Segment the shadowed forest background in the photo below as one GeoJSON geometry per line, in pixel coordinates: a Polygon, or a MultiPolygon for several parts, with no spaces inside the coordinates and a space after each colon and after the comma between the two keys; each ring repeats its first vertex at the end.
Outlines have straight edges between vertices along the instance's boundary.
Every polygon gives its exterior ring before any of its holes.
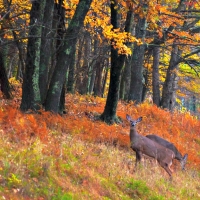
{"type": "Polygon", "coordinates": [[[69,1],[57,0],[24,1],[4,0],[0,5],[0,125],[1,142],[0,153],[0,195],[5,199],[77,199],[81,196],[86,199],[198,199],[200,195],[199,183],[200,179],[199,167],[200,163],[200,120],[200,81],[199,76],[200,68],[200,2],[193,0],[137,1],[125,0],[104,1],[90,0],[73,0],[69,1]],[[148,161],[137,173],[133,173],[134,169],[134,153],[130,150],[129,127],[128,122],[124,119],[127,113],[136,118],[142,116],[144,121],[136,128],[141,135],[156,134],[174,143],[181,153],[188,153],[188,161],[185,173],[181,172],[179,164],[174,161],[173,166],[175,173],[173,182],[167,182],[167,176],[163,170],[148,161]]]}

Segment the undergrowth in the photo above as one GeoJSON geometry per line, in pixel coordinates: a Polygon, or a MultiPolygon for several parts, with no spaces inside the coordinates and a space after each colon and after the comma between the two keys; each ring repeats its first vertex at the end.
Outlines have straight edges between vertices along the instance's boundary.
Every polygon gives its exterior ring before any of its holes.
{"type": "Polygon", "coordinates": [[[66,113],[64,116],[54,115],[50,113],[41,111],[41,114],[22,113],[18,110],[20,100],[16,99],[9,101],[2,100],[0,103],[0,174],[0,199],[41,199],[59,199],[63,200],[74,199],[103,199],[107,200],[112,199],[122,199],[126,200],[131,199],[159,200],[170,199],[200,199],[200,188],[199,184],[200,180],[200,150],[199,139],[200,121],[188,113],[182,114],[177,112],[173,113],[166,111],[145,103],[137,107],[132,104],[119,103],[117,115],[123,120],[123,124],[116,124],[109,126],[98,120],[96,116],[99,116],[103,111],[105,103],[104,99],[87,96],[71,95],[67,95],[66,100],[66,113]],[[152,160],[147,160],[136,169],[134,169],[135,153],[129,148],[129,125],[125,118],[126,113],[130,114],[134,119],[143,115],[143,121],[137,127],[139,133],[143,135],[154,133],[166,138],[175,144],[182,154],[187,152],[189,155],[186,167],[186,171],[182,171],[179,163],[175,161],[173,167],[174,169],[173,180],[169,182],[169,178],[165,171],[152,160]]]}

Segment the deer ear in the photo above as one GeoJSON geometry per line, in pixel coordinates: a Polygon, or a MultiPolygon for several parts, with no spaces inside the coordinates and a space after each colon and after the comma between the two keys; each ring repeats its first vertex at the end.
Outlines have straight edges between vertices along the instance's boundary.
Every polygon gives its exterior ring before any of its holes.
{"type": "Polygon", "coordinates": [[[131,117],[127,114],[126,115],[126,119],[129,121],[131,121],[131,117]]]}
{"type": "Polygon", "coordinates": [[[135,121],[139,122],[142,121],[142,117],[140,117],[135,121]]]}

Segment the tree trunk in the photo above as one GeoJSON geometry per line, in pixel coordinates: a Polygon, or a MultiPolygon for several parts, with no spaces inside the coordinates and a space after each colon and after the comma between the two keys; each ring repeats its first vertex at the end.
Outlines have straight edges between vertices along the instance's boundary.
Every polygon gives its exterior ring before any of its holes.
{"type": "MultiPolygon", "coordinates": [[[[59,4],[56,4],[57,15],[56,20],[57,18],[57,30],[56,39],[57,37],[56,46],[56,60],[57,62],[60,58],[61,51],[62,51],[61,47],[63,44],[63,40],[64,42],[66,28],[65,27],[65,10],[63,2],[63,0],[59,0],[58,3],[59,4]]],[[[59,111],[58,111],[61,115],[65,110],[65,99],[66,85],[66,81],[67,71],[66,71],[63,85],[62,86],[60,98],[59,105],[59,111]]],[[[72,61],[73,57],[71,57],[70,61],[71,62],[67,64],[70,65],[72,61]]],[[[71,56],[73,56],[72,54],[71,56]]]]}
{"type": "Polygon", "coordinates": [[[61,95],[62,87],[64,83],[66,74],[68,68],[68,64],[71,63],[72,55],[73,55],[76,48],[77,39],[80,29],[82,28],[85,17],[90,7],[92,0],[80,0],[78,4],[74,15],[66,31],[66,34],[63,43],[60,48],[59,55],[54,72],[52,77],[47,95],[46,101],[45,108],[47,111],[51,111],[55,113],[59,113],[60,112],[59,107],[61,95]]]}
{"type": "MultiPolygon", "coordinates": [[[[125,62],[123,72],[121,79],[120,88],[120,99],[127,100],[128,100],[130,90],[131,74],[131,70],[132,56],[129,56],[125,58],[125,62]]],[[[134,15],[133,16],[132,11],[130,11],[127,13],[130,19],[127,22],[127,27],[129,26],[129,28],[128,32],[130,32],[130,34],[133,30],[134,26],[130,26],[130,24],[128,25],[128,23],[134,24],[133,23],[134,15]]],[[[127,43],[127,45],[130,49],[131,47],[132,43],[127,43]]]]}
{"type": "Polygon", "coordinates": [[[76,54],[74,51],[74,55],[73,53],[71,63],[69,66],[68,80],[67,83],[67,92],[70,93],[74,94],[75,90],[75,60],[76,54]]]}
{"type": "Polygon", "coordinates": [[[130,88],[131,76],[131,62],[132,56],[128,56],[130,57],[126,57],[124,66],[123,73],[121,78],[120,89],[120,99],[127,100],[128,100],[130,88]]]}
{"type": "Polygon", "coordinates": [[[78,91],[82,82],[82,71],[81,60],[83,56],[82,53],[83,55],[84,40],[85,39],[80,37],[77,43],[77,50],[78,48],[76,63],[76,69],[75,84],[75,90],[78,91]]]}
{"type": "MultiPolygon", "coordinates": [[[[6,71],[6,62],[5,57],[3,53],[4,49],[7,51],[8,47],[9,46],[5,45],[2,44],[4,39],[3,39],[5,35],[4,29],[4,27],[6,31],[7,30],[7,26],[6,21],[7,20],[9,19],[10,13],[10,12],[5,13],[1,12],[1,16],[5,16],[4,17],[6,20],[3,20],[1,21],[0,36],[0,47],[3,46],[3,48],[0,48],[0,89],[6,99],[10,99],[12,96],[10,87],[6,71]]],[[[7,8],[8,12],[11,8],[10,7],[12,2],[4,1],[3,0],[4,7],[7,8]]]]}
{"type": "Polygon", "coordinates": [[[145,100],[147,92],[148,92],[149,78],[149,70],[147,67],[145,70],[144,68],[143,75],[144,82],[142,90],[142,100],[141,101],[143,102],[145,100]]]}
{"type": "Polygon", "coordinates": [[[82,71],[81,75],[82,73],[82,81],[80,85],[79,86],[79,90],[78,90],[80,94],[87,94],[89,89],[88,90],[89,78],[90,61],[91,45],[91,40],[89,32],[87,32],[85,33],[84,42],[85,40],[84,45],[84,51],[83,64],[81,72],[82,71]]]}
{"type": "Polygon", "coordinates": [[[34,1],[32,2],[32,6],[30,14],[30,27],[28,44],[27,49],[27,54],[25,72],[23,79],[22,92],[22,100],[21,105],[20,107],[22,111],[26,111],[30,109],[33,110],[39,110],[41,107],[41,101],[39,85],[39,74],[40,54],[41,40],[42,26],[41,26],[43,18],[45,4],[45,0],[40,0],[42,1],[34,1]]]}
{"type": "Polygon", "coordinates": [[[96,68],[96,73],[94,85],[94,91],[93,89],[94,93],[94,96],[97,96],[102,97],[102,75],[103,69],[104,65],[103,67],[102,57],[99,57],[101,58],[97,58],[99,59],[97,60],[95,68],[96,68]]]}
{"type": "Polygon", "coordinates": [[[48,0],[50,1],[46,1],[46,3],[44,11],[44,15],[42,33],[41,46],[40,53],[41,51],[40,58],[39,79],[39,84],[41,99],[42,104],[44,103],[46,96],[47,91],[48,89],[48,85],[49,71],[50,65],[51,51],[50,51],[52,40],[53,35],[52,33],[53,11],[54,13],[54,0],[48,0]]]}
{"type": "Polygon", "coordinates": [[[175,71],[172,75],[172,88],[170,101],[169,108],[170,111],[173,111],[176,105],[176,91],[178,87],[178,77],[175,71]]]}
{"type": "Polygon", "coordinates": [[[6,72],[4,65],[3,56],[1,52],[0,53],[0,84],[1,90],[3,94],[6,99],[11,99],[12,96],[9,83],[6,72]]]}
{"type": "Polygon", "coordinates": [[[98,40],[94,39],[93,48],[93,59],[90,65],[91,66],[90,73],[90,77],[89,90],[89,94],[92,94],[94,90],[95,86],[96,75],[98,62],[99,58],[99,56],[101,53],[99,50],[98,46],[99,44],[98,40]]]}
{"type": "Polygon", "coordinates": [[[103,81],[102,86],[103,84],[102,89],[102,97],[106,96],[105,95],[106,85],[109,69],[109,59],[107,59],[104,61],[105,69],[105,74],[103,78],[103,81]],[[106,66],[105,64],[106,62],[106,66]]]}
{"type": "Polygon", "coordinates": [[[124,78],[123,79],[125,85],[124,98],[122,99],[127,100],[128,100],[129,96],[130,89],[131,77],[131,70],[132,56],[128,56],[130,57],[126,58],[125,65],[125,67],[123,75],[124,78]]]}
{"type": "MultiPolygon", "coordinates": [[[[143,83],[143,66],[145,50],[146,48],[144,44],[143,45],[139,45],[136,43],[135,42],[132,58],[132,63],[131,74],[131,80],[129,96],[129,100],[134,101],[136,104],[141,103],[142,99],[143,83]]],[[[146,34],[146,18],[142,18],[138,17],[138,22],[136,26],[136,38],[144,40],[143,39],[145,38],[146,34]]]]}
{"type": "Polygon", "coordinates": [[[166,78],[163,87],[162,95],[161,106],[164,108],[166,108],[170,110],[173,110],[175,103],[175,99],[174,95],[176,88],[176,70],[178,67],[177,62],[179,58],[181,52],[176,44],[173,44],[172,49],[170,61],[169,66],[167,70],[166,78]]]}
{"type": "MultiPolygon", "coordinates": [[[[108,94],[106,104],[104,110],[104,111],[101,116],[101,119],[107,123],[110,124],[117,122],[119,122],[119,120],[116,115],[116,111],[118,102],[120,86],[120,78],[126,55],[118,55],[118,53],[116,49],[112,46],[111,47],[111,65],[110,78],[110,82],[108,94]]],[[[111,25],[112,23],[114,29],[119,28],[117,20],[118,16],[117,11],[115,8],[117,5],[117,1],[115,0],[114,3],[111,3],[111,25]]],[[[132,16],[132,12],[129,11],[127,14],[126,21],[125,30],[126,32],[130,32],[131,22],[132,16]]]]}
{"type": "Polygon", "coordinates": [[[156,45],[153,49],[153,66],[152,77],[152,81],[153,97],[153,103],[158,106],[160,106],[160,89],[159,72],[159,67],[160,51],[160,47],[156,47],[156,45]]]}
{"type": "Polygon", "coordinates": [[[16,80],[20,80],[21,81],[23,77],[23,70],[22,63],[19,58],[18,63],[18,64],[16,76],[16,80]]]}

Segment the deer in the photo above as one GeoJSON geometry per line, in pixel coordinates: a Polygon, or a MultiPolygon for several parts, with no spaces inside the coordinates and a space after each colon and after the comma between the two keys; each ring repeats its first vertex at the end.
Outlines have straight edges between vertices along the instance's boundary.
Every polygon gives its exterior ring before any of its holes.
{"type": "Polygon", "coordinates": [[[185,170],[185,166],[187,161],[188,156],[187,152],[183,157],[182,155],[178,150],[174,144],[166,140],[165,139],[158,136],[154,134],[149,134],[151,135],[146,135],[146,137],[163,146],[171,150],[175,153],[175,159],[179,161],[181,166],[181,169],[184,170],[185,170]]]}
{"type": "Polygon", "coordinates": [[[172,162],[175,157],[175,155],[173,151],[161,145],[146,137],[139,134],[135,128],[136,124],[142,121],[142,117],[137,118],[139,119],[133,120],[127,113],[126,118],[130,123],[130,137],[131,149],[136,152],[136,158],[135,167],[137,167],[137,163],[141,161],[143,154],[156,159],[160,166],[167,172],[170,177],[171,180],[172,178],[172,169],[170,168],[172,164],[172,162]]]}

